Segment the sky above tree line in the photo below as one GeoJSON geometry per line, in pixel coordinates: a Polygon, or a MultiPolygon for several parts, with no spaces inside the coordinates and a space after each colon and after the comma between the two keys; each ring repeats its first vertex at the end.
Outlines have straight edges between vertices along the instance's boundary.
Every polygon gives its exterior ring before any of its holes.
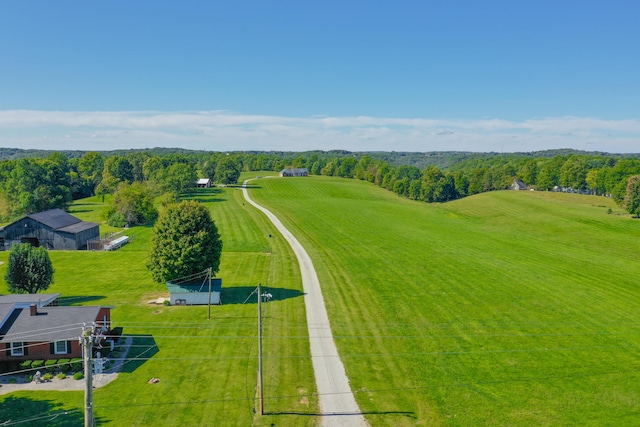
{"type": "Polygon", "coordinates": [[[177,147],[218,151],[255,150],[447,151],[516,152],[561,148],[632,153],[640,152],[640,57],[638,53],[640,2],[630,0],[592,1],[344,1],[302,2],[298,1],[170,2],[9,0],[0,6],[0,147],[97,150],[156,147],[177,147]]]}

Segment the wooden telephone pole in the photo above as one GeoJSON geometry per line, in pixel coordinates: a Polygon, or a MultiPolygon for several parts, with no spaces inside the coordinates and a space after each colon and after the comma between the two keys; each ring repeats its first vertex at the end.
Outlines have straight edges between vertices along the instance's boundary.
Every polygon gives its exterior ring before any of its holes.
{"type": "Polygon", "coordinates": [[[85,412],[84,427],[94,427],[93,401],[92,370],[92,355],[93,333],[93,327],[85,327],[83,331],[83,335],[81,339],[83,347],[84,359],[85,389],[85,412]]]}
{"type": "Polygon", "coordinates": [[[264,415],[264,406],[263,373],[263,368],[262,337],[262,308],[261,303],[262,299],[261,290],[261,285],[259,282],[257,290],[258,289],[257,295],[258,297],[258,349],[259,356],[258,365],[258,382],[259,404],[259,411],[260,415],[264,415]]]}

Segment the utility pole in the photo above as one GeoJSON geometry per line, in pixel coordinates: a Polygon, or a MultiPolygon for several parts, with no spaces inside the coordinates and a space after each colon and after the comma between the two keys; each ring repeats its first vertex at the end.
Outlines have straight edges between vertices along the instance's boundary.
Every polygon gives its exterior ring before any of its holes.
{"type": "Polygon", "coordinates": [[[85,389],[85,412],[84,427],[94,427],[93,401],[92,370],[92,354],[93,332],[93,327],[85,327],[83,331],[83,335],[81,339],[83,347],[84,359],[85,389]]]}
{"type": "Polygon", "coordinates": [[[212,319],[211,318],[211,303],[212,283],[212,277],[211,279],[212,273],[212,269],[213,268],[209,267],[208,272],[208,320],[212,319]]]}
{"type": "Polygon", "coordinates": [[[261,285],[259,282],[257,290],[258,289],[257,295],[258,297],[258,351],[259,355],[258,366],[258,381],[259,403],[259,414],[262,415],[264,414],[263,377],[263,368],[262,363],[263,359],[262,346],[262,310],[261,303],[262,299],[261,290],[261,285]]]}

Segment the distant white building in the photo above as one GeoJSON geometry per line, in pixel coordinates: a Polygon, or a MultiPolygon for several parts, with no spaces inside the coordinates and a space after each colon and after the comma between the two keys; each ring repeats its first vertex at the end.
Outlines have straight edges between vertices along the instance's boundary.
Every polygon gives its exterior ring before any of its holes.
{"type": "Polygon", "coordinates": [[[525,190],[527,189],[527,185],[522,181],[518,179],[514,179],[512,184],[510,187],[510,189],[515,190],[525,190]]]}
{"type": "Polygon", "coordinates": [[[303,176],[308,176],[309,174],[307,168],[287,168],[280,171],[279,175],[282,177],[303,176]]]}
{"type": "Polygon", "coordinates": [[[210,188],[212,185],[211,180],[207,178],[198,179],[198,180],[196,184],[197,188],[210,188]]]}

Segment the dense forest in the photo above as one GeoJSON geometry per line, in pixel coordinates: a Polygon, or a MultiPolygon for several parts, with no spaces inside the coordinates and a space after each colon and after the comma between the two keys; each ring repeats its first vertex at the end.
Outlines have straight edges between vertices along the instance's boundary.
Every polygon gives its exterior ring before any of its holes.
{"type": "Polygon", "coordinates": [[[27,150],[0,148],[0,221],[6,222],[27,214],[54,208],[66,209],[73,200],[90,196],[112,194],[111,205],[105,212],[105,217],[114,227],[152,222],[158,214],[154,206],[177,200],[181,193],[193,187],[197,178],[210,178],[214,183],[229,184],[236,183],[242,171],[278,171],[286,167],[306,167],[310,174],[344,177],[365,180],[402,196],[425,202],[445,202],[483,192],[507,189],[518,179],[531,189],[543,191],[567,191],[609,196],[635,216],[640,213],[640,156],[633,154],[614,154],[568,150],[556,150],[526,153],[491,153],[445,152],[416,153],[402,152],[351,152],[342,150],[297,152],[213,152],[163,148],[101,152],[27,150]]]}

